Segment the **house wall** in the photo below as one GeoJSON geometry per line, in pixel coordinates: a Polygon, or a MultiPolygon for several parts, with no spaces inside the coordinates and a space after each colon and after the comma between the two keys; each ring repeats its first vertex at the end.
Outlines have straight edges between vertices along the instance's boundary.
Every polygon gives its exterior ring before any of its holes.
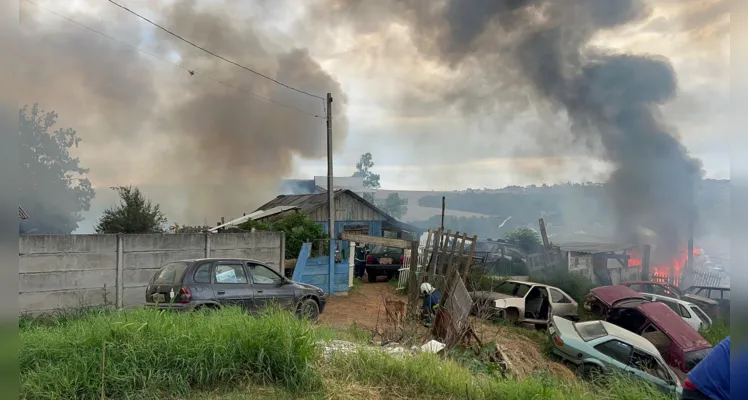
{"type": "MultiPolygon", "coordinates": [[[[335,221],[364,221],[385,220],[385,217],[373,209],[347,193],[341,193],[335,197],[335,221]]],[[[328,205],[323,205],[310,213],[309,216],[314,221],[321,222],[325,222],[329,220],[328,205]]]]}
{"type": "Polygon", "coordinates": [[[122,235],[22,235],[19,239],[19,304],[22,311],[35,313],[73,307],[109,304],[125,307],[142,304],[146,285],[160,265],[173,260],[213,257],[250,258],[259,261],[280,272],[284,255],[284,238],[282,232],[258,232],[245,233],[122,235]]]}

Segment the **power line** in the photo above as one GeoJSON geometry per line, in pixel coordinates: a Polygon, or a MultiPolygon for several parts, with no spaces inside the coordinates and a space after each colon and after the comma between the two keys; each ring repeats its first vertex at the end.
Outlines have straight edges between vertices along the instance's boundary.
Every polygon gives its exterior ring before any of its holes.
{"type": "Polygon", "coordinates": [[[119,4],[113,0],[109,0],[109,2],[122,9],[157,27],[167,33],[211,55],[248,71],[271,81],[275,83],[297,92],[303,94],[320,99],[325,100],[325,98],[307,92],[293,87],[238,63],[223,57],[204,48],[186,39],[164,27],[139,14],[124,6],[119,4]]]}
{"type": "Polygon", "coordinates": [[[192,70],[185,66],[162,57],[146,50],[142,49],[83,24],[70,18],[48,9],[30,0],[24,0],[24,1],[67,21],[114,41],[118,42],[126,46],[138,51],[187,71],[192,75],[199,75],[217,83],[248,94],[259,99],[308,115],[312,117],[325,120],[325,117],[302,110],[298,108],[281,103],[266,97],[242,88],[238,87],[204,74],[192,70]]]}

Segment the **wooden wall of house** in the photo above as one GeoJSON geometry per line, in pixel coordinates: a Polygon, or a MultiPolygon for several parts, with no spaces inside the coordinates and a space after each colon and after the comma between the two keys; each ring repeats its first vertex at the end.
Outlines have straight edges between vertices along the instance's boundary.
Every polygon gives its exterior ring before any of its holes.
{"type": "MultiPolygon", "coordinates": [[[[345,193],[338,195],[335,199],[335,221],[370,221],[385,220],[383,216],[357,199],[345,193]]],[[[324,205],[313,212],[310,216],[312,220],[319,222],[326,222],[328,219],[328,206],[324,205]]]]}

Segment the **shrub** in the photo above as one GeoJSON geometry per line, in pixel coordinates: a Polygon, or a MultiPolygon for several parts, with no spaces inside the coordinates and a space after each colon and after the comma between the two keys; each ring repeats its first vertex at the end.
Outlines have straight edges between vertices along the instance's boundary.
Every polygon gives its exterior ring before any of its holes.
{"type": "Polygon", "coordinates": [[[531,276],[530,279],[534,282],[542,283],[557,287],[565,292],[575,299],[579,304],[583,304],[586,296],[595,286],[589,279],[581,275],[576,274],[563,270],[554,270],[543,275],[531,276]]]}
{"type": "Polygon", "coordinates": [[[157,397],[161,394],[171,396],[184,396],[192,390],[210,390],[227,384],[232,385],[249,380],[263,384],[276,384],[296,393],[318,387],[322,381],[311,368],[316,355],[316,345],[308,323],[287,312],[269,311],[254,318],[235,308],[211,312],[180,313],[141,309],[129,311],[93,314],[59,324],[28,324],[20,329],[21,348],[19,355],[21,382],[21,399],[92,399],[101,397],[102,379],[107,398],[157,397]]]}

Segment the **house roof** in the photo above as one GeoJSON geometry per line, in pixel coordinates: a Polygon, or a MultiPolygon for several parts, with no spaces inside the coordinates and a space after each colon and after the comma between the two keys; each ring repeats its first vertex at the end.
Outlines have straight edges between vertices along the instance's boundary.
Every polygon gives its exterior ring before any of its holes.
{"type": "Polygon", "coordinates": [[[591,242],[568,242],[570,243],[556,244],[563,252],[574,252],[588,254],[594,254],[612,252],[625,250],[629,250],[635,247],[634,245],[617,243],[591,242]]]}
{"type": "MultiPolygon", "coordinates": [[[[318,208],[327,205],[328,195],[326,191],[322,193],[294,195],[280,195],[267,203],[259,207],[256,211],[264,211],[279,207],[296,207],[298,211],[304,214],[309,214],[318,208]]],[[[373,204],[349,189],[337,189],[334,193],[335,197],[345,194],[349,195],[384,217],[385,221],[389,224],[398,229],[410,232],[420,232],[424,229],[399,221],[383,211],[373,204]]]]}

